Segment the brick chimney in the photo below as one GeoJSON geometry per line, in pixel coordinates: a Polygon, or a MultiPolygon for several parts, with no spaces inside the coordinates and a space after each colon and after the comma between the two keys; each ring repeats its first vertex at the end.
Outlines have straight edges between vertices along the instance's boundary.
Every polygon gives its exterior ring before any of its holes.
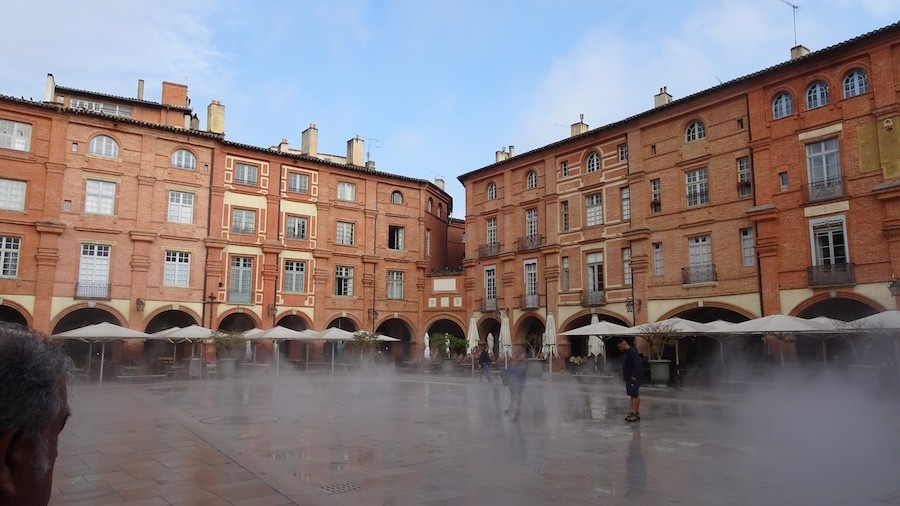
{"type": "Polygon", "coordinates": [[[188,91],[188,87],[185,85],[163,81],[162,86],[162,98],[161,103],[164,105],[169,105],[181,107],[189,107],[189,104],[187,96],[188,91]]]}
{"type": "Polygon", "coordinates": [[[658,94],[654,96],[654,107],[659,107],[671,103],[673,99],[672,95],[669,94],[666,85],[660,89],[658,94]]]}
{"type": "Polygon", "coordinates": [[[364,166],[364,141],[358,135],[348,141],[347,142],[347,164],[361,167],[364,166]]]}
{"type": "Polygon", "coordinates": [[[208,108],[207,128],[209,132],[219,134],[224,134],[224,116],[225,112],[224,105],[223,106],[219,100],[212,100],[208,108]]]}
{"type": "Polygon", "coordinates": [[[587,132],[590,126],[583,122],[583,113],[580,116],[580,121],[571,125],[570,134],[571,137],[587,132]]]}
{"type": "Polygon", "coordinates": [[[137,96],[137,100],[143,101],[144,99],[144,84],[145,84],[143,79],[139,79],[138,81],[137,96]]]}
{"type": "Polygon", "coordinates": [[[318,134],[318,129],[314,123],[310,123],[308,128],[301,133],[301,148],[300,150],[301,154],[316,157],[318,156],[317,150],[318,134]]]}
{"type": "Polygon", "coordinates": [[[802,45],[798,45],[791,48],[791,61],[805,56],[810,53],[809,49],[802,45]]]}

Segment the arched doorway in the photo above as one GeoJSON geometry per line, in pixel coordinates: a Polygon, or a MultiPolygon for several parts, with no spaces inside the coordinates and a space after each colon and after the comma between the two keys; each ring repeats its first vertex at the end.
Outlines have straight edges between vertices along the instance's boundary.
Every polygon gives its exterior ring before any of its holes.
{"type": "MultiPolygon", "coordinates": [[[[76,368],[86,371],[91,379],[99,379],[101,360],[104,365],[104,379],[109,379],[116,373],[113,364],[126,360],[139,360],[141,350],[133,346],[126,348],[130,355],[126,355],[125,341],[117,340],[102,344],[75,339],[62,340],[65,351],[72,359],[76,368]]],[[[109,323],[117,325],[123,324],[115,315],[103,308],[79,308],[64,316],[54,325],[52,334],[55,334],[99,323],[109,323]]]]}
{"type": "Polygon", "coordinates": [[[381,323],[376,330],[376,332],[395,338],[400,339],[400,342],[384,343],[380,346],[380,353],[394,357],[397,361],[409,360],[411,353],[411,348],[412,334],[406,322],[398,318],[389,319],[381,323]]]}
{"type": "MultiPolygon", "coordinates": [[[[836,365],[845,366],[851,363],[866,363],[870,357],[881,356],[890,356],[894,353],[892,343],[885,339],[873,339],[853,333],[816,336],[798,335],[795,344],[798,362],[813,364],[832,362],[836,365]]],[[[847,322],[878,313],[877,309],[861,301],[842,297],[834,297],[815,302],[804,308],[797,316],[806,318],[824,317],[847,322]]]]}
{"type": "Polygon", "coordinates": [[[219,330],[238,333],[253,329],[256,325],[252,317],[244,313],[233,313],[224,317],[219,324],[219,330]]]}
{"type": "MultiPolygon", "coordinates": [[[[172,343],[166,340],[158,339],[147,339],[144,344],[144,360],[154,363],[163,357],[189,357],[192,353],[192,344],[188,342],[172,343]]],[[[147,324],[145,332],[152,334],[157,332],[175,327],[185,328],[198,323],[189,313],[178,310],[167,310],[154,315],[147,324]]]]}
{"type": "MultiPolygon", "coordinates": [[[[764,340],[758,335],[711,335],[691,335],[680,338],[677,342],[677,346],[668,346],[662,358],[672,360],[674,376],[680,381],[698,384],[708,384],[727,375],[732,376],[749,372],[754,376],[761,374],[758,369],[769,363],[764,340]]],[[[747,321],[748,317],[728,307],[701,306],[685,309],[669,316],[702,323],[721,322],[736,323],[747,321]]]]}
{"type": "Polygon", "coordinates": [[[545,331],[545,324],[541,319],[533,315],[529,315],[522,319],[512,340],[513,344],[513,357],[519,357],[524,353],[529,358],[537,358],[541,353],[543,341],[543,335],[545,331]]]}
{"type": "MultiPolygon", "coordinates": [[[[571,357],[588,357],[589,353],[588,346],[588,342],[589,336],[559,336],[558,343],[561,351],[560,355],[567,360],[571,357]],[[562,352],[567,344],[568,346],[568,354],[562,352]]],[[[571,320],[567,323],[563,332],[585,326],[591,323],[593,316],[591,313],[585,313],[571,320]]],[[[617,339],[604,337],[604,349],[606,357],[618,356],[619,352],[616,346],[617,339]]],[[[628,327],[629,323],[622,319],[612,315],[606,314],[597,314],[598,321],[607,321],[611,323],[628,327]]],[[[633,339],[629,337],[629,342],[633,343],[633,339]]]]}
{"type": "Polygon", "coordinates": [[[19,324],[24,326],[28,326],[28,322],[24,315],[14,308],[9,306],[0,304],[0,321],[19,324]]]}

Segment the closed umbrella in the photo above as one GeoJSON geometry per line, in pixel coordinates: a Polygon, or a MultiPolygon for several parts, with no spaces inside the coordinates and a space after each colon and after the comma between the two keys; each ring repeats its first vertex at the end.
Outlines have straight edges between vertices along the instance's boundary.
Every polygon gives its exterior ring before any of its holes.
{"type": "Polygon", "coordinates": [[[510,325],[508,317],[504,310],[501,314],[501,323],[499,335],[499,344],[501,353],[504,357],[504,366],[507,367],[508,363],[508,358],[512,358],[512,349],[510,325]]]}
{"type": "Polygon", "coordinates": [[[489,333],[487,339],[487,346],[489,354],[493,355],[495,337],[494,337],[493,333],[489,333]]]}
{"type": "Polygon", "coordinates": [[[431,358],[430,340],[430,337],[427,331],[424,335],[424,357],[427,363],[431,358]]]}
{"type": "Polygon", "coordinates": [[[546,349],[549,360],[549,369],[551,376],[552,381],[552,365],[554,356],[558,356],[557,345],[557,333],[555,321],[552,313],[548,313],[544,338],[544,348],[546,349]]]}
{"type": "Polygon", "coordinates": [[[470,317],[469,324],[466,337],[468,353],[472,354],[472,373],[474,376],[475,364],[475,351],[478,347],[479,337],[477,329],[477,324],[476,317],[473,313],[470,317]]]}

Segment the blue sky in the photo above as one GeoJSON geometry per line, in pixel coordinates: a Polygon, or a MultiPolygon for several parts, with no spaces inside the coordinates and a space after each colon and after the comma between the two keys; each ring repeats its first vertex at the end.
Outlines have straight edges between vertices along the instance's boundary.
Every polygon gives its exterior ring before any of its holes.
{"type": "MultiPolygon", "coordinates": [[[[145,99],[159,102],[161,81],[188,83],[191,102],[205,129],[206,106],[215,98],[226,106],[226,137],[232,141],[266,147],[285,139],[299,148],[301,132],[311,123],[318,125],[320,153],[345,154],[347,140],[357,135],[367,140],[367,149],[378,170],[424,179],[443,178],[454,201],[453,217],[464,218],[464,191],[456,176],[493,163],[495,151],[514,144],[518,154],[564,138],[580,116],[593,128],[651,109],[654,95],[664,85],[676,99],[787,60],[794,41],[793,9],[781,0],[542,0],[341,0],[329,1],[159,0],[153,1],[83,0],[76,2],[29,0],[4,6],[6,51],[0,52],[0,94],[42,99],[46,73],[53,73],[59,85],[135,97],[138,79],[145,79],[145,99]]],[[[900,20],[900,3],[895,0],[791,0],[800,7],[796,16],[797,42],[815,51],[900,20]]]]}

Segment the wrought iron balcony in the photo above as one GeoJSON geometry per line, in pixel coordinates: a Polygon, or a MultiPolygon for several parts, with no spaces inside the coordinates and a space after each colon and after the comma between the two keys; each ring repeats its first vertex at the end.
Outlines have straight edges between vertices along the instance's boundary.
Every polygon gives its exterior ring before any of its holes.
{"type": "Polygon", "coordinates": [[[107,283],[86,282],[78,281],[77,280],[74,299],[101,300],[110,300],[110,289],[111,285],[107,283]]]}
{"type": "Polygon", "coordinates": [[[716,268],[714,263],[710,263],[706,264],[700,264],[682,268],[682,284],[691,284],[711,282],[715,282],[717,279],[716,268]]]}
{"type": "Polygon", "coordinates": [[[545,236],[541,235],[530,235],[532,236],[521,237],[517,239],[517,250],[519,252],[532,250],[540,248],[545,242],[545,236]]]}
{"type": "Polygon", "coordinates": [[[832,286],[854,284],[855,281],[852,263],[836,263],[830,264],[807,267],[808,281],[809,286],[832,286]]]}
{"type": "Polygon", "coordinates": [[[483,312],[490,312],[497,311],[498,305],[496,298],[485,298],[480,301],[480,310],[483,312]]]}
{"type": "Polygon", "coordinates": [[[582,306],[589,306],[606,305],[606,296],[604,290],[587,290],[582,290],[582,306]]]}
{"type": "Polygon", "coordinates": [[[519,308],[523,310],[536,309],[540,307],[540,294],[526,294],[519,296],[519,308]]]}
{"type": "Polygon", "coordinates": [[[500,253],[502,245],[501,243],[490,243],[486,244],[483,244],[478,247],[478,252],[479,258],[482,258],[496,256],[500,253]]]}
{"type": "Polygon", "coordinates": [[[806,202],[811,202],[840,197],[844,195],[843,186],[844,188],[844,177],[836,177],[810,182],[807,187],[806,202]]]}

